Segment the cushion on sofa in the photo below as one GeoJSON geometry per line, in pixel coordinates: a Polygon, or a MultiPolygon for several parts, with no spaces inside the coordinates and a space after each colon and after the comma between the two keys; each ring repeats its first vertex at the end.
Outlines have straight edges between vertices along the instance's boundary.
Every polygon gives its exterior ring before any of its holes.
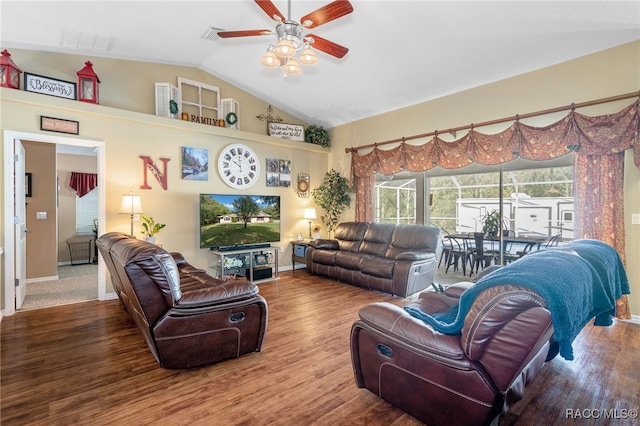
{"type": "Polygon", "coordinates": [[[382,278],[392,278],[395,264],[395,260],[371,255],[363,255],[360,264],[360,271],[364,274],[382,278]]]}
{"type": "Polygon", "coordinates": [[[350,251],[355,252],[359,251],[362,240],[369,224],[365,222],[345,222],[340,224],[336,227],[334,239],[338,241],[339,249],[341,251],[350,251]]]}
{"type": "Polygon", "coordinates": [[[399,253],[418,249],[423,250],[429,249],[434,251],[434,248],[441,248],[440,235],[440,228],[424,226],[416,226],[405,224],[400,224],[395,226],[393,235],[385,256],[390,259],[395,259],[399,253]]]}
{"type": "Polygon", "coordinates": [[[312,254],[312,258],[313,262],[324,265],[331,265],[331,266],[335,265],[335,258],[337,252],[333,250],[314,250],[312,254]]]}
{"type": "Polygon", "coordinates": [[[360,247],[360,252],[377,256],[384,257],[397,225],[388,223],[370,223],[364,235],[364,237],[360,247]]]}
{"type": "Polygon", "coordinates": [[[336,253],[335,258],[335,265],[348,269],[353,270],[358,270],[360,267],[360,262],[364,254],[360,253],[352,252],[343,252],[341,251],[336,253]]]}
{"type": "MultiPolygon", "coordinates": [[[[168,283],[172,300],[167,300],[169,306],[173,306],[182,298],[182,294],[180,286],[180,279],[178,269],[178,267],[174,258],[171,254],[167,253],[153,255],[153,258],[157,261],[158,265],[164,272],[167,278],[166,282],[168,283]]],[[[163,287],[162,290],[166,297],[166,293],[163,287]]]]}

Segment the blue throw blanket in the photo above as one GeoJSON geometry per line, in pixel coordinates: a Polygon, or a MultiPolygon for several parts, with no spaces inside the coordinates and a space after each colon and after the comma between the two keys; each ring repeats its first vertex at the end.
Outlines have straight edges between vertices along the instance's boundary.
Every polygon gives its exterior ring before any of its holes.
{"type": "Polygon", "coordinates": [[[554,327],[554,339],[560,344],[560,355],[567,360],[573,360],[572,342],[582,329],[592,318],[596,317],[595,325],[610,325],[615,312],[616,300],[623,294],[629,294],[629,284],[619,256],[612,247],[595,240],[579,240],[567,245],[581,255],[561,250],[544,250],[532,253],[483,277],[472,287],[463,293],[458,304],[445,312],[433,315],[426,314],[413,307],[404,307],[409,314],[424,321],[437,331],[447,334],[460,334],[466,315],[478,295],[487,288],[504,284],[521,285],[530,288],[543,297],[551,314],[554,327]]]}

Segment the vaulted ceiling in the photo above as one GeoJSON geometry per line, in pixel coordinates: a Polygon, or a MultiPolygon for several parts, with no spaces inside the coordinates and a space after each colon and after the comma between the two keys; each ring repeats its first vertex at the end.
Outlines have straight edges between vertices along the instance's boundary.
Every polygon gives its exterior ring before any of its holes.
{"type": "MultiPolygon", "coordinates": [[[[277,42],[274,35],[211,40],[202,37],[212,28],[228,30],[274,29],[276,23],[252,0],[218,1],[41,1],[3,1],[1,5],[1,47],[60,52],[197,67],[245,90],[304,121],[331,127],[369,117],[552,65],[640,39],[640,1],[399,1],[351,0],[354,12],[308,31],[350,49],[342,60],[318,51],[319,64],[303,69],[303,75],[283,77],[282,69],[266,69],[258,61],[269,45],[277,42]],[[78,47],[68,47],[74,40],[80,43],[78,47]]],[[[295,20],[325,5],[329,1],[273,0],[273,4],[286,17],[295,20]]]]}

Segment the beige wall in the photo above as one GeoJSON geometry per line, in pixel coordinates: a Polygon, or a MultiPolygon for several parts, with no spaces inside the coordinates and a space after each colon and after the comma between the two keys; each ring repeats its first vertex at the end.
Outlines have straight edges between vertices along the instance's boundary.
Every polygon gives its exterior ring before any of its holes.
{"type": "Polygon", "coordinates": [[[26,166],[25,172],[32,173],[32,197],[26,198],[26,226],[28,230],[26,238],[27,248],[27,280],[31,279],[57,276],[57,259],[56,240],[57,218],[55,183],[56,179],[56,160],[55,145],[51,144],[28,141],[22,141],[25,149],[26,166]],[[46,214],[46,219],[37,219],[36,215],[38,212],[46,214]]]}
{"type": "MultiPolygon", "coordinates": [[[[351,123],[332,129],[332,153],[330,165],[345,175],[349,175],[351,155],[344,152],[346,148],[467,125],[581,102],[640,91],[640,42],[634,42],[619,47],[522,75],[471,89],[410,107],[351,123]]],[[[632,162],[632,152],[628,150],[625,163],[625,210],[627,269],[632,288],[630,299],[631,310],[634,315],[640,315],[640,247],[640,226],[631,224],[631,213],[640,213],[640,170],[632,162]]],[[[582,109],[578,112],[589,115],[599,115],[617,112],[635,100],[629,99],[582,109]]],[[[548,125],[567,114],[560,113],[521,121],[527,124],[538,126],[548,125]]],[[[508,127],[509,123],[475,130],[486,133],[495,133],[508,127]]],[[[354,203],[343,219],[354,219],[354,203]]],[[[422,144],[427,140],[415,140],[412,144],[422,144]]],[[[425,86],[438,83],[425,81],[425,86]]]]}
{"type": "MultiPolygon", "coordinates": [[[[214,172],[208,182],[181,181],[179,167],[181,146],[208,148],[210,159],[215,160],[220,147],[233,142],[243,142],[252,147],[261,158],[272,157],[291,159],[294,174],[299,170],[311,173],[311,188],[320,182],[326,170],[333,168],[348,177],[351,157],[344,148],[493,119],[635,91],[640,88],[640,41],[526,74],[467,90],[442,98],[331,129],[332,147],[330,152],[314,146],[264,136],[264,123],[254,117],[265,112],[268,104],[197,69],[68,55],[12,50],[12,58],[25,71],[72,81],[86,59],[90,59],[101,80],[101,105],[89,105],[37,94],[0,89],[2,129],[38,133],[38,115],[45,115],[80,121],[80,137],[104,141],[106,149],[106,230],[129,232],[129,218],[116,213],[121,194],[134,191],[142,195],[144,211],[168,226],[158,235],[158,242],[168,249],[180,251],[196,266],[206,268],[211,259],[206,250],[197,249],[197,195],[201,192],[236,193],[221,182],[214,172]],[[157,81],[175,82],[179,76],[219,86],[223,97],[232,97],[240,102],[242,132],[154,117],[153,83],[157,81]],[[143,170],[139,155],[150,155],[156,161],[161,157],[172,158],[168,166],[169,186],[166,192],[151,178],[152,190],[140,190],[143,170]]],[[[630,226],[630,213],[640,213],[640,172],[626,155],[625,213],[628,271],[632,286],[631,304],[634,315],[640,315],[640,265],[633,261],[640,256],[640,226],[630,226]]],[[[305,233],[308,224],[302,219],[302,210],[313,203],[311,199],[299,199],[291,188],[267,188],[262,180],[248,192],[283,195],[282,246],[287,247],[289,239],[299,232],[305,233]]],[[[593,116],[618,111],[631,101],[624,101],[580,110],[593,116]]],[[[548,124],[563,114],[522,121],[534,125],[548,124]]],[[[305,124],[275,109],[285,122],[305,124]]],[[[280,256],[283,264],[290,263],[290,248],[280,256]]],[[[354,218],[352,209],[343,216],[344,221],[354,218]]],[[[501,130],[505,126],[479,130],[488,132],[501,130]]],[[[432,85],[438,82],[425,81],[424,85],[432,85]]]]}

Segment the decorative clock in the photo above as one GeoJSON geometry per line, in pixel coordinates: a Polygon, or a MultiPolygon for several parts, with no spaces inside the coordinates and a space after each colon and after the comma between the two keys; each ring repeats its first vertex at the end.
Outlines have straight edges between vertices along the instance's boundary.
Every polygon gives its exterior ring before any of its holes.
{"type": "Polygon", "coordinates": [[[260,171],[259,161],[257,155],[248,146],[241,144],[232,144],[225,147],[222,151],[218,159],[218,172],[225,183],[229,186],[236,189],[243,189],[251,187],[258,180],[260,171]]]}

